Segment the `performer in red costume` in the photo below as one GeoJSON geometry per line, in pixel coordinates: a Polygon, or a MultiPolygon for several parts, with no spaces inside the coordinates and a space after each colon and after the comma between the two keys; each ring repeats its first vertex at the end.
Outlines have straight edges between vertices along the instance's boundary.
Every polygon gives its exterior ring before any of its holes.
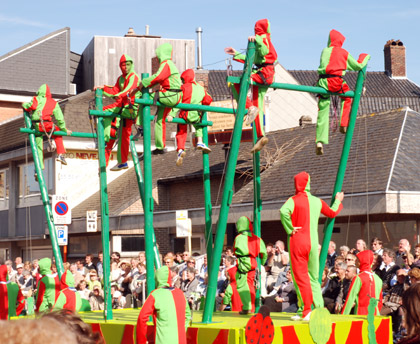
{"type": "MultiPolygon", "coordinates": [[[[194,72],[192,69],[188,69],[181,74],[181,79],[183,83],[181,87],[182,93],[182,103],[191,104],[195,104],[210,105],[212,101],[212,98],[203,87],[194,80],[194,72]]],[[[205,153],[210,153],[211,149],[207,145],[203,143],[203,128],[194,124],[201,122],[201,116],[199,112],[194,110],[190,111],[184,110],[180,110],[179,117],[194,125],[196,132],[195,136],[197,137],[197,149],[201,150],[205,153]]],[[[183,159],[186,155],[185,151],[185,144],[187,137],[187,124],[178,124],[176,137],[178,154],[176,164],[178,166],[182,165],[183,159]]],[[[172,116],[168,116],[168,121],[172,121],[172,116]]]]}
{"type": "Polygon", "coordinates": [[[121,133],[119,138],[118,151],[118,164],[111,169],[111,171],[117,171],[129,168],[127,163],[130,141],[131,129],[136,120],[138,109],[138,104],[134,103],[135,97],[139,97],[140,93],[135,91],[130,97],[130,92],[137,88],[140,82],[138,75],[134,70],[134,66],[133,59],[129,56],[125,54],[120,57],[120,67],[122,74],[118,78],[114,86],[105,86],[95,87],[95,91],[98,88],[103,89],[105,96],[112,97],[117,101],[103,108],[104,111],[110,110],[115,114],[119,114],[121,118],[117,118],[113,119],[109,117],[104,117],[105,127],[105,131],[104,136],[107,143],[107,150],[106,154],[108,163],[110,152],[115,141],[112,137],[115,137],[117,132],[115,128],[119,128],[122,123],[121,133]],[[114,133],[112,130],[112,125],[114,128],[114,133]]]}
{"type": "Polygon", "coordinates": [[[355,303],[355,314],[360,315],[368,315],[368,308],[371,298],[374,298],[378,300],[378,305],[376,306],[374,315],[379,315],[382,307],[382,280],[376,274],[372,272],[371,267],[373,263],[374,256],[372,250],[366,250],[357,254],[360,264],[359,268],[360,272],[352,281],[345,304],[342,311],[342,314],[349,314],[355,303]]]}
{"type": "Polygon", "coordinates": [[[231,307],[231,311],[238,311],[238,312],[242,310],[242,302],[240,296],[238,292],[236,279],[237,267],[233,266],[226,270],[227,277],[229,280],[229,284],[225,290],[224,295],[220,309],[222,312],[229,304],[231,307]]]}
{"type": "Polygon", "coordinates": [[[0,320],[7,320],[11,317],[20,315],[25,306],[25,299],[19,288],[18,284],[7,280],[7,265],[0,265],[0,320]]]}
{"type": "MultiPolygon", "coordinates": [[[[255,42],[256,47],[254,63],[255,68],[251,75],[251,80],[259,85],[253,84],[252,89],[252,102],[248,97],[245,106],[248,111],[246,121],[248,125],[254,122],[256,127],[258,140],[251,152],[259,152],[268,141],[265,135],[263,125],[263,113],[264,97],[268,89],[268,85],[274,82],[274,76],[275,72],[274,65],[277,59],[277,54],[271,40],[270,22],[266,19],[262,19],[257,21],[254,28],[255,36],[250,36],[247,40],[255,42]]],[[[224,49],[226,53],[234,56],[234,60],[243,63],[245,62],[245,55],[238,52],[232,47],[228,47],[224,49]]],[[[234,84],[232,91],[237,102],[239,98],[239,84],[234,84]]]]}
{"type": "MultiPolygon", "coordinates": [[[[367,54],[361,54],[357,62],[346,50],[342,48],[345,38],[341,33],[335,30],[331,30],[329,36],[328,47],[324,48],[321,54],[320,65],[318,69],[319,76],[318,85],[319,86],[331,92],[338,93],[344,93],[350,90],[347,84],[342,78],[345,74],[347,70],[354,71],[358,71],[364,68],[371,56],[367,54]]],[[[330,96],[320,95],[318,104],[319,108],[317,123],[316,138],[316,155],[323,155],[323,144],[328,144],[330,96]]],[[[352,102],[352,98],[346,97],[341,97],[342,102],[341,109],[341,116],[340,131],[345,134],[349,121],[349,116],[352,102]]]]}
{"type": "Polygon", "coordinates": [[[320,285],[318,281],[319,272],[318,231],[318,221],[321,213],[326,216],[332,218],[338,215],[342,208],[342,201],[345,195],[341,192],[337,193],[333,204],[331,208],[322,200],[310,194],[310,178],[309,174],[305,172],[301,172],[294,177],[296,193],[293,197],[289,198],[280,210],[281,220],[284,228],[288,235],[288,245],[293,279],[298,298],[298,315],[291,318],[296,321],[301,319],[309,320],[312,303],[317,308],[322,308],[324,305],[320,285]]]}
{"type": "Polygon", "coordinates": [[[234,246],[234,254],[237,258],[237,272],[235,278],[237,282],[237,289],[242,302],[243,307],[240,314],[247,314],[255,311],[255,297],[256,293],[254,284],[258,267],[257,260],[258,255],[261,259],[261,265],[264,265],[267,258],[267,252],[265,244],[263,240],[253,233],[252,223],[247,217],[243,216],[237,220],[236,227],[239,234],[235,237],[234,246]]]}

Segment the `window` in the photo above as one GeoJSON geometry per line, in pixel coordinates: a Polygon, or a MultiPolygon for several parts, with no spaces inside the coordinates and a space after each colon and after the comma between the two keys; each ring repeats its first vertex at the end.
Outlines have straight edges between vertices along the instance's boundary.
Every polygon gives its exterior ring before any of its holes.
{"type": "Polygon", "coordinates": [[[3,169],[5,170],[0,170],[0,209],[7,209],[8,207],[9,193],[9,187],[8,178],[9,170],[7,169],[3,169]]]}
{"type": "MultiPolygon", "coordinates": [[[[34,179],[35,171],[35,167],[33,162],[31,163],[19,165],[19,205],[32,205],[40,203],[40,192],[39,183],[34,179]]],[[[49,194],[53,194],[54,181],[53,159],[49,158],[44,160],[45,170],[44,168],[43,174],[44,178],[49,194]]]]}
{"type": "Polygon", "coordinates": [[[123,236],[121,238],[121,251],[124,252],[133,252],[144,251],[145,249],[145,245],[144,236],[137,236],[133,237],[123,236]]]}

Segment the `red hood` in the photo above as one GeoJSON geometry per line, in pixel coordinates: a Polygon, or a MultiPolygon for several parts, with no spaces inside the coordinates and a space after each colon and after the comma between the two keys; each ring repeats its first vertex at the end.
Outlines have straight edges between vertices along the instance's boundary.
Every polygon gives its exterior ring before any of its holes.
{"type": "Polygon", "coordinates": [[[5,265],[0,265],[0,282],[6,282],[7,280],[7,266],[5,265]]]}
{"type": "Polygon", "coordinates": [[[343,44],[345,40],[345,37],[339,32],[333,29],[333,30],[330,31],[328,44],[329,48],[330,46],[337,47],[342,47],[343,44]]]}
{"type": "Polygon", "coordinates": [[[236,273],[237,269],[234,267],[232,267],[228,269],[227,272],[229,276],[230,283],[236,282],[236,273]]]}
{"type": "Polygon", "coordinates": [[[257,35],[270,34],[270,22],[267,20],[269,19],[261,19],[256,22],[254,29],[255,34],[257,35]]]}
{"type": "Polygon", "coordinates": [[[195,75],[193,70],[191,69],[187,69],[181,74],[181,78],[184,84],[186,83],[190,83],[194,82],[194,79],[195,75]]]}
{"type": "Polygon", "coordinates": [[[297,194],[300,192],[309,191],[310,189],[310,178],[309,174],[305,172],[302,172],[294,176],[295,187],[296,193],[297,194]]]}
{"type": "Polygon", "coordinates": [[[123,54],[120,59],[120,61],[119,65],[123,75],[125,76],[126,75],[131,73],[134,69],[133,59],[129,56],[127,54],[123,54]],[[129,68],[125,67],[124,67],[121,65],[125,62],[131,62],[131,66],[129,68]]]}
{"type": "Polygon", "coordinates": [[[357,258],[359,259],[360,264],[359,268],[361,272],[363,271],[367,271],[371,272],[371,267],[373,262],[374,256],[373,252],[370,250],[366,250],[357,254],[357,258]]]}

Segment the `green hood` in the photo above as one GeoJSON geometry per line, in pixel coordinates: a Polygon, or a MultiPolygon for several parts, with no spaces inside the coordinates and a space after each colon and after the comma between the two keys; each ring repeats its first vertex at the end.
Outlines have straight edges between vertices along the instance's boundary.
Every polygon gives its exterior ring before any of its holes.
{"type": "Polygon", "coordinates": [[[240,233],[247,231],[251,234],[253,230],[252,224],[249,218],[245,216],[241,216],[236,223],[236,227],[239,234],[240,233]]]}
{"type": "Polygon", "coordinates": [[[45,275],[50,274],[52,273],[51,268],[51,259],[49,258],[44,258],[40,260],[39,261],[39,270],[41,275],[45,275]]]}
{"type": "Polygon", "coordinates": [[[51,94],[49,86],[46,84],[42,84],[36,93],[37,96],[51,98],[51,94]]]}
{"type": "Polygon", "coordinates": [[[156,50],[156,56],[157,56],[160,63],[161,63],[166,60],[170,60],[172,57],[172,45],[169,43],[162,43],[156,50]]]}
{"type": "Polygon", "coordinates": [[[171,286],[171,274],[169,269],[167,266],[163,266],[157,270],[155,274],[156,288],[169,287],[171,286]]]}
{"type": "Polygon", "coordinates": [[[60,286],[61,290],[62,290],[69,287],[75,287],[75,281],[72,273],[68,270],[66,270],[62,275],[62,276],[60,280],[60,286]]]}

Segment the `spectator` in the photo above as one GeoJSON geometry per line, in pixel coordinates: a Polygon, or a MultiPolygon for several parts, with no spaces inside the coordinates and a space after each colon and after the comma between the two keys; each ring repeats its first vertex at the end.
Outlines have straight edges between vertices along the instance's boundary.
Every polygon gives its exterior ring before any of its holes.
{"type": "Polygon", "coordinates": [[[372,271],[378,275],[379,276],[381,275],[380,266],[381,268],[382,262],[382,255],[379,255],[375,253],[374,256],[374,258],[372,266],[372,271]]]}
{"type": "Polygon", "coordinates": [[[93,290],[89,297],[89,302],[92,311],[99,310],[104,310],[104,299],[103,290],[99,287],[97,285],[93,287],[93,290]]]}
{"type": "Polygon", "coordinates": [[[347,246],[344,245],[340,247],[340,256],[344,257],[343,258],[348,254],[350,250],[348,246],[347,246]]]}
{"type": "Polygon", "coordinates": [[[117,286],[115,285],[113,285],[112,287],[111,285],[112,304],[112,308],[115,309],[123,309],[125,306],[126,301],[121,292],[119,291],[117,286]]]}
{"type": "Polygon", "coordinates": [[[87,287],[87,282],[84,280],[82,280],[77,286],[77,290],[80,295],[82,299],[89,300],[90,291],[87,287]]]}
{"type": "Polygon", "coordinates": [[[333,314],[335,310],[336,306],[336,301],[341,289],[344,282],[347,266],[344,262],[338,262],[335,266],[335,275],[329,279],[328,285],[323,294],[324,304],[327,309],[333,314]]]}
{"type": "Polygon", "coordinates": [[[388,291],[392,285],[391,286],[391,281],[396,274],[396,273],[400,268],[399,266],[395,264],[394,260],[395,258],[395,254],[392,250],[386,249],[384,249],[382,257],[383,262],[382,263],[380,270],[380,276],[378,276],[382,279],[383,283],[383,291],[384,293],[388,291]]]}
{"type": "Polygon", "coordinates": [[[383,252],[383,241],[376,237],[372,239],[371,244],[371,248],[374,253],[379,255],[382,256],[383,252]]]}
{"type": "Polygon", "coordinates": [[[76,263],[72,263],[70,266],[70,271],[73,275],[76,287],[82,280],[84,280],[84,276],[78,271],[77,270],[77,265],[76,263]]]}
{"type": "Polygon", "coordinates": [[[404,264],[403,258],[402,257],[409,254],[411,250],[411,246],[408,240],[406,239],[400,239],[398,249],[395,256],[395,264],[399,266],[403,266],[401,265],[404,264]]]}
{"type": "Polygon", "coordinates": [[[17,266],[21,264],[22,264],[23,267],[23,261],[21,257],[16,257],[15,260],[15,266],[17,270],[17,266]]]}
{"type": "Polygon", "coordinates": [[[420,268],[414,267],[416,268],[411,269],[408,273],[408,275],[410,279],[411,285],[415,284],[420,282],[420,268]]]}
{"type": "Polygon", "coordinates": [[[203,259],[203,263],[200,267],[199,271],[198,272],[198,277],[200,282],[203,283],[207,275],[207,267],[208,269],[207,260],[207,255],[204,255],[203,259]]]}
{"type": "Polygon", "coordinates": [[[16,283],[16,276],[17,272],[13,269],[13,262],[10,260],[6,260],[5,264],[7,267],[8,280],[10,280],[12,282],[16,283]]]}
{"type": "Polygon", "coordinates": [[[146,267],[146,257],[144,252],[139,252],[139,253],[138,257],[139,261],[140,264],[144,264],[146,267]]]}
{"type": "Polygon", "coordinates": [[[115,261],[114,260],[111,264],[111,284],[115,284],[120,285],[120,284],[122,281],[121,276],[122,278],[122,271],[118,266],[117,262],[115,261]]]}
{"type": "Polygon", "coordinates": [[[179,264],[183,263],[182,254],[181,252],[177,252],[175,256],[175,263],[179,265],[179,264]]]}
{"type": "Polygon", "coordinates": [[[112,261],[117,263],[117,265],[119,264],[121,255],[120,254],[119,252],[112,252],[111,257],[111,259],[112,261]]]}
{"type": "Polygon", "coordinates": [[[91,269],[89,273],[88,289],[91,291],[93,291],[94,287],[97,286],[97,287],[102,288],[101,282],[98,279],[97,271],[95,269],[91,269]]]}
{"type": "Polygon", "coordinates": [[[24,282],[23,283],[20,287],[23,295],[26,297],[31,297],[32,295],[34,283],[34,280],[32,276],[31,277],[31,272],[27,270],[24,270],[23,273],[24,282]]]}
{"type": "Polygon", "coordinates": [[[340,291],[336,299],[335,311],[333,311],[337,314],[340,313],[344,305],[347,298],[349,289],[352,281],[353,279],[357,274],[357,268],[354,266],[347,266],[345,274],[345,279],[344,279],[342,284],[340,287],[340,291]]]}
{"type": "Polygon", "coordinates": [[[99,279],[102,279],[103,277],[103,252],[101,251],[99,251],[98,256],[98,261],[97,266],[96,264],[99,279]]]}
{"type": "Polygon", "coordinates": [[[87,276],[88,272],[87,268],[85,268],[85,267],[82,260],[78,260],[76,261],[77,269],[77,270],[82,276],[83,274],[84,278],[87,276]]]}
{"type": "Polygon", "coordinates": [[[131,291],[130,286],[132,282],[131,268],[131,264],[126,264],[124,272],[120,290],[123,296],[125,297],[126,301],[126,306],[131,308],[133,304],[131,291]]]}
{"type": "Polygon", "coordinates": [[[353,254],[352,253],[348,253],[345,258],[345,262],[347,265],[348,266],[357,266],[357,257],[353,254]]]}
{"type": "Polygon", "coordinates": [[[294,286],[292,277],[291,270],[287,268],[286,275],[286,281],[278,286],[276,285],[272,291],[276,293],[264,299],[264,305],[269,307],[270,311],[275,312],[286,312],[293,313],[297,311],[297,298],[296,291],[294,286]]]}
{"type": "Polygon", "coordinates": [[[24,284],[24,280],[23,271],[24,270],[23,265],[24,264],[20,263],[16,265],[17,272],[16,270],[15,280],[18,285],[21,286],[24,284]]]}
{"type": "Polygon", "coordinates": [[[270,273],[267,277],[267,291],[271,291],[278,278],[281,273],[285,271],[285,267],[289,264],[289,255],[287,251],[285,251],[285,247],[284,242],[278,240],[275,244],[273,254],[269,257],[267,253],[267,260],[266,265],[271,268],[270,273]]]}
{"type": "Polygon", "coordinates": [[[407,337],[398,342],[398,344],[415,344],[420,343],[420,284],[417,283],[406,290],[403,295],[402,300],[402,304],[404,311],[405,327],[407,331],[407,337]]]}
{"type": "Polygon", "coordinates": [[[97,271],[97,267],[93,263],[93,255],[91,254],[87,254],[85,257],[85,268],[89,271],[93,269],[96,271],[97,271]]]}
{"type": "Polygon", "coordinates": [[[167,256],[165,256],[164,260],[164,264],[170,268],[174,266],[174,260],[171,258],[167,256]]]}
{"type": "Polygon", "coordinates": [[[234,255],[233,248],[231,246],[227,246],[225,250],[225,254],[226,256],[230,256],[234,257],[234,255]]]}
{"type": "Polygon", "coordinates": [[[196,296],[195,292],[199,283],[199,281],[195,278],[196,272],[194,267],[188,267],[187,270],[186,279],[182,281],[181,288],[181,289],[184,293],[184,295],[190,305],[191,306],[193,302],[197,299],[197,294],[196,296]]]}
{"type": "Polygon", "coordinates": [[[174,266],[170,268],[171,273],[172,285],[175,289],[176,288],[180,289],[182,281],[180,275],[179,277],[177,266],[174,266]]]}
{"type": "MultiPolygon", "coordinates": [[[[143,301],[143,297],[145,297],[146,285],[146,267],[145,265],[140,263],[138,266],[138,273],[134,273],[132,276],[132,280],[130,286],[131,293],[133,296],[132,300],[133,304],[134,309],[135,308],[141,305],[143,301]]],[[[180,287],[180,283],[179,281],[179,285],[180,287]]]]}
{"type": "Polygon", "coordinates": [[[413,266],[418,267],[420,267],[420,244],[416,244],[416,245],[414,249],[414,255],[413,266]]]}
{"type": "Polygon", "coordinates": [[[367,245],[365,241],[362,239],[358,239],[356,242],[356,248],[351,250],[350,252],[355,255],[359,254],[358,253],[363,251],[367,249],[367,245]]]}
{"type": "Polygon", "coordinates": [[[331,241],[330,241],[328,249],[328,252],[326,264],[328,268],[330,268],[334,266],[334,263],[337,256],[336,250],[336,246],[335,242],[331,241]]]}
{"type": "Polygon", "coordinates": [[[379,314],[384,316],[391,315],[392,319],[393,329],[394,333],[398,332],[401,324],[401,318],[399,309],[402,303],[402,296],[405,290],[409,289],[409,284],[405,283],[407,272],[403,269],[397,270],[397,282],[385,295],[383,299],[383,306],[379,314]]]}

